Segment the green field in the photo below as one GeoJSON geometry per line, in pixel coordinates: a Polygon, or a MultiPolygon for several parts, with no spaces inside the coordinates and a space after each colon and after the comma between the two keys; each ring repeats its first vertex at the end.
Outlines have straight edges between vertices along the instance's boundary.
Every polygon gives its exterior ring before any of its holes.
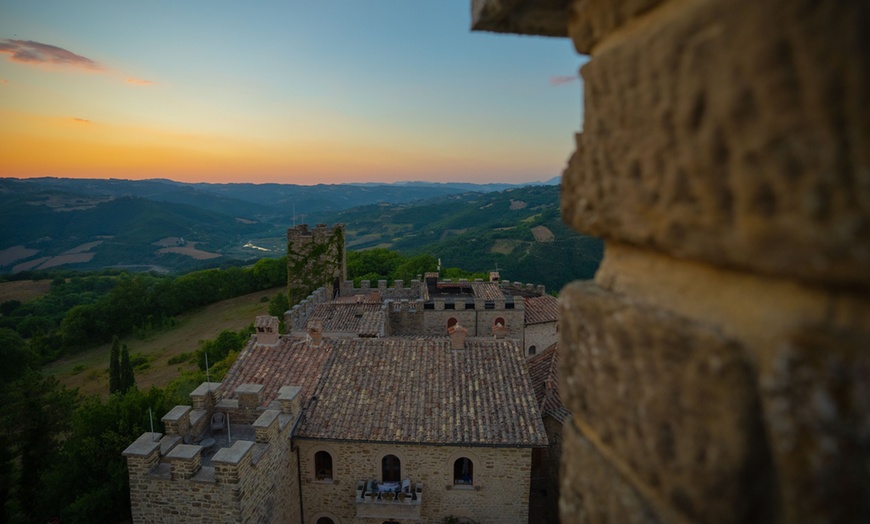
{"type": "MultiPolygon", "coordinates": [[[[133,358],[142,355],[149,363],[136,371],[136,381],[139,388],[144,390],[154,386],[163,387],[178,376],[182,370],[195,370],[195,362],[170,365],[167,360],[183,353],[193,353],[198,347],[199,341],[215,338],[224,328],[237,331],[252,323],[257,315],[267,314],[269,303],[261,299],[284,291],[283,286],[258,292],[215,303],[191,313],[179,315],[177,327],[155,333],[144,340],[130,335],[120,341],[127,345],[133,358]]],[[[43,372],[56,377],[67,387],[77,387],[84,394],[108,395],[108,364],[111,344],[105,344],[80,353],[64,357],[46,366],[43,372]]]]}

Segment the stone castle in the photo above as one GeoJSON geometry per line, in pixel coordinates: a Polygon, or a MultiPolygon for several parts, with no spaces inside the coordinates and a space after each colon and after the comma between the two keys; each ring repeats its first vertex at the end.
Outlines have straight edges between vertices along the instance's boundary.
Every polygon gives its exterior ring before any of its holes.
{"type": "Polygon", "coordinates": [[[297,522],[320,524],[361,522],[440,523],[451,517],[466,523],[502,522],[506,523],[551,522],[557,518],[558,474],[562,425],[569,416],[558,395],[557,361],[558,303],[543,287],[502,282],[494,272],[489,281],[441,281],[435,272],[407,284],[363,281],[358,288],[345,279],[344,227],[299,226],[288,231],[288,295],[305,297],[284,314],[285,335],[278,333],[278,318],[265,316],[256,318],[255,333],[221,383],[205,383],[192,393],[190,406],[178,406],[162,418],[167,434],[146,433],[125,451],[129,466],[134,522],[297,522]],[[319,277],[303,272],[316,267],[319,277]]]}

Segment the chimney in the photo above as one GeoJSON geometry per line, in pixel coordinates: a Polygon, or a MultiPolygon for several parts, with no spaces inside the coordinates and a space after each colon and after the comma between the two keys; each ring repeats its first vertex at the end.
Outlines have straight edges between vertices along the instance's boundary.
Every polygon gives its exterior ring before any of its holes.
{"type": "Polygon", "coordinates": [[[427,272],[424,276],[425,281],[425,285],[427,289],[429,298],[431,298],[437,295],[437,286],[439,275],[437,272],[427,272]]]}
{"type": "Polygon", "coordinates": [[[448,334],[451,340],[451,349],[456,350],[465,349],[465,341],[467,334],[467,329],[463,327],[458,323],[448,327],[448,334]]]}
{"type": "Polygon", "coordinates": [[[319,346],[322,340],[323,330],[323,321],[320,319],[313,319],[308,321],[307,327],[308,337],[310,342],[314,344],[319,346]]]}
{"type": "Polygon", "coordinates": [[[491,271],[489,275],[489,282],[499,283],[500,279],[500,275],[498,271],[491,271]]]}
{"type": "Polygon", "coordinates": [[[277,317],[273,316],[262,315],[256,317],[255,325],[256,333],[256,340],[259,345],[275,346],[278,342],[279,330],[279,322],[277,317]]]}

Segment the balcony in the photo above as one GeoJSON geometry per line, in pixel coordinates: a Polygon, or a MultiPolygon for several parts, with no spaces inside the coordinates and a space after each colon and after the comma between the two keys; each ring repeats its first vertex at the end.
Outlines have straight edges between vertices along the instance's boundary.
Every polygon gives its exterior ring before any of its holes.
{"type": "Polygon", "coordinates": [[[372,518],[390,520],[417,520],[421,519],[423,484],[418,482],[413,484],[408,478],[399,483],[382,483],[372,480],[361,480],[357,482],[356,491],[356,518],[372,518]]]}

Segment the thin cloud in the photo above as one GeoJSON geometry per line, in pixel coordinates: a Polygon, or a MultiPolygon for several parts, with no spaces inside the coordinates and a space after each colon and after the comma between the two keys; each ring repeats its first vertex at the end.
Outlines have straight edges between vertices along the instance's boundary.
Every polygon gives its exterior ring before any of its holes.
{"type": "Polygon", "coordinates": [[[550,85],[555,86],[562,85],[576,81],[580,78],[575,75],[571,76],[555,76],[550,78],[549,81],[550,85]]]}
{"type": "Polygon", "coordinates": [[[6,85],[10,82],[6,79],[0,79],[0,85],[6,85]]]}
{"type": "Polygon", "coordinates": [[[91,121],[86,119],[80,118],[79,118],[76,117],[71,119],[76,122],[90,124],[91,122],[91,121]]]}
{"type": "Polygon", "coordinates": [[[95,71],[103,71],[103,67],[95,61],[62,48],[48,44],[27,40],[3,39],[0,43],[0,53],[8,53],[10,61],[28,64],[49,64],[70,66],[95,71]]]}
{"type": "Polygon", "coordinates": [[[127,83],[131,84],[144,86],[147,85],[152,85],[156,82],[153,81],[131,77],[126,80],[127,83]]]}

